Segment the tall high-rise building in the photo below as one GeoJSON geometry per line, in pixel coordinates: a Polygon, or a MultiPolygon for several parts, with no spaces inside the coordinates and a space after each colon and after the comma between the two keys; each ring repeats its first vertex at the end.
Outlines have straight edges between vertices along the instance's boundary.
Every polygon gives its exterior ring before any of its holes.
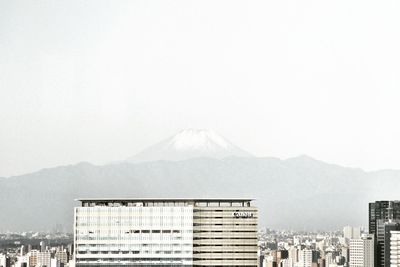
{"type": "Polygon", "coordinates": [[[349,245],[345,245],[347,246],[342,246],[341,251],[341,255],[345,258],[345,262],[349,262],[349,258],[350,258],[349,256],[350,252],[349,245]]]}
{"type": "Polygon", "coordinates": [[[309,249],[304,249],[299,251],[299,257],[298,262],[296,265],[296,267],[310,267],[312,266],[313,258],[313,251],[309,249]]]}
{"type": "Polygon", "coordinates": [[[295,247],[291,247],[288,251],[288,258],[292,260],[293,264],[294,263],[298,262],[299,254],[299,249],[298,249],[295,247]]]}
{"type": "Polygon", "coordinates": [[[345,226],[343,229],[343,235],[347,240],[354,239],[359,239],[361,235],[361,228],[359,227],[345,226]]]}
{"type": "Polygon", "coordinates": [[[258,209],[252,205],[252,199],[81,199],[81,207],[75,207],[74,252],[75,263],[77,267],[105,266],[109,267],[118,266],[148,266],[152,265],[161,266],[239,266],[257,267],[257,231],[258,209]]]}
{"type": "Polygon", "coordinates": [[[43,241],[41,241],[40,244],[40,252],[45,252],[46,248],[46,243],[43,241]]]}
{"type": "Polygon", "coordinates": [[[376,236],[377,230],[377,221],[380,220],[388,221],[389,219],[389,215],[388,210],[390,204],[392,207],[391,212],[394,220],[400,220],[400,201],[377,201],[375,202],[369,203],[369,233],[371,234],[375,234],[376,236]]]}
{"type": "Polygon", "coordinates": [[[326,253],[324,259],[325,257],[325,265],[328,266],[329,266],[334,263],[334,255],[333,257],[332,253],[326,253]]]}
{"type": "Polygon", "coordinates": [[[29,258],[29,266],[33,267],[36,266],[45,266],[49,267],[50,266],[51,254],[49,251],[45,251],[43,252],[36,250],[31,250],[27,255],[29,258]]]}
{"type": "Polygon", "coordinates": [[[400,221],[391,221],[393,220],[386,221],[382,220],[378,220],[377,225],[377,233],[376,238],[377,242],[376,251],[376,266],[381,267],[385,267],[390,266],[390,248],[391,232],[400,230],[400,221]]]}
{"type": "Polygon", "coordinates": [[[374,243],[374,235],[364,234],[358,239],[351,239],[349,247],[349,267],[373,267],[375,262],[374,259],[375,246],[374,243]]]}
{"type": "Polygon", "coordinates": [[[20,256],[26,255],[25,254],[25,247],[23,244],[20,248],[20,256]]]}
{"type": "Polygon", "coordinates": [[[390,266],[393,267],[400,267],[400,231],[391,231],[390,246],[390,266]]]}

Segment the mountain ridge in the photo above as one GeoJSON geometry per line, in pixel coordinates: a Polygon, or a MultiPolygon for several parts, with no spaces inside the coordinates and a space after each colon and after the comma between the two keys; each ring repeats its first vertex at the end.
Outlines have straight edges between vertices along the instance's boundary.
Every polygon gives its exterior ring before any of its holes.
{"type": "Polygon", "coordinates": [[[79,204],[73,200],[81,197],[250,197],[256,198],[260,211],[260,226],[268,226],[277,228],[308,229],[336,229],[347,224],[358,225],[366,223],[368,202],[381,198],[389,199],[398,197],[396,190],[400,185],[400,171],[387,176],[329,164],[315,160],[300,161],[301,165],[291,164],[289,159],[283,160],[272,157],[256,158],[247,158],[232,157],[224,159],[196,158],[180,161],[163,161],[134,163],[122,162],[117,164],[97,165],[86,162],[70,165],[44,169],[37,172],[0,180],[0,211],[5,217],[0,223],[0,230],[10,229],[19,230],[40,230],[51,229],[57,223],[63,223],[67,229],[72,229],[73,207],[79,204]],[[315,169],[315,163],[323,167],[315,169]]]}
{"type": "Polygon", "coordinates": [[[340,228],[344,225],[361,225],[367,222],[368,210],[368,202],[383,198],[388,199],[400,198],[396,188],[400,188],[400,171],[367,172],[361,169],[345,167],[324,162],[305,155],[284,159],[272,157],[255,157],[211,131],[190,129],[184,130],[136,155],[136,160],[126,160],[103,165],[96,165],[85,161],[74,164],[42,169],[36,172],[0,179],[0,213],[3,217],[0,221],[0,230],[48,230],[61,223],[72,232],[73,214],[74,207],[80,204],[73,200],[83,197],[109,198],[120,197],[186,197],[190,198],[203,197],[247,197],[255,198],[259,209],[259,225],[280,229],[317,229],[324,230],[340,228]]]}

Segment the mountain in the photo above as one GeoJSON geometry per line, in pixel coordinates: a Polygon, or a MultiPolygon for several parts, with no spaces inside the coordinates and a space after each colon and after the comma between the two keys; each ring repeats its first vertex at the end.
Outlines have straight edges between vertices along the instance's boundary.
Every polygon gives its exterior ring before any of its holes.
{"type": "Polygon", "coordinates": [[[0,231],[11,230],[45,230],[52,229],[56,223],[62,223],[67,230],[72,231],[73,207],[79,204],[73,200],[80,197],[252,197],[257,199],[256,204],[260,210],[260,226],[291,229],[337,229],[345,225],[366,225],[368,214],[368,202],[380,199],[399,199],[400,171],[391,171],[365,172],[359,169],[346,168],[321,162],[308,157],[302,156],[286,160],[271,158],[243,158],[233,157],[224,159],[198,158],[181,161],[163,161],[136,163],[124,162],[102,166],[97,166],[87,163],[42,170],[35,173],[0,180],[0,231]]]}
{"type": "Polygon", "coordinates": [[[13,230],[50,230],[57,224],[63,224],[66,230],[72,231],[73,219],[73,207],[80,204],[73,199],[85,197],[107,198],[112,197],[234,197],[255,198],[260,211],[259,225],[280,229],[317,230],[329,230],[338,229],[345,225],[366,225],[368,216],[368,202],[381,199],[400,199],[400,170],[389,170],[366,172],[360,169],[347,168],[319,161],[307,156],[301,156],[284,160],[273,158],[257,158],[238,148],[225,139],[210,131],[200,130],[185,130],[126,161],[101,166],[85,163],[46,169],[30,174],[0,179],[0,231],[13,230]]]}
{"type": "Polygon", "coordinates": [[[147,149],[128,159],[131,162],[146,162],[162,160],[174,161],[178,161],[196,158],[210,158],[221,159],[229,157],[252,157],[251,154],[237,147],[227,140],[213,131],[201,129],[185,129],[173,136],[147,149]]]}

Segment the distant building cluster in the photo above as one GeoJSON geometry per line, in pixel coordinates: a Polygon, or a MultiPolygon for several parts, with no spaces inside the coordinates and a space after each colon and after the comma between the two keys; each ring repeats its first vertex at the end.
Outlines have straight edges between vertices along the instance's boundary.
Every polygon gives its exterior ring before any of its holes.
{"type": "Polygon", "coordinates": [[[289,267],[306,267],[345,266],[348,261],[350,252],[349,243],[353,236],[360,236],[360,228],[354,228],[346,226],[342,232],[323,233],[282,231],[275,231],[267,230],[260,232],[259,244],[260,250],[259,266],[267,267],[274,267],[278,266],[289,267]]]}
{"type": "Polygon", "coordinates": [[[10,249],[6,250],[9,252],[0,255],[0,267],[44,267],[67,267],[71,266],[70,261],[72,257],[72,244],[66,247],[62,246],[52,247],[48,246],[45,241],[41,241],[38,248],[33,249],[31,245],[26,246],[22,244],[18,249],[18,254],[12,253],[10,249]]]}
{"type": "Polygon", "coordinates": [[[369,204],[369,226],[367,231],[359,227],[354,227],[348,226],[344,227],[342,233],[301,233],[268,231],[260,232],[259,241],[259,267],[336,267],[340,266],[349,267],[400,267],[400,201],[377,201],[369,204]]]}

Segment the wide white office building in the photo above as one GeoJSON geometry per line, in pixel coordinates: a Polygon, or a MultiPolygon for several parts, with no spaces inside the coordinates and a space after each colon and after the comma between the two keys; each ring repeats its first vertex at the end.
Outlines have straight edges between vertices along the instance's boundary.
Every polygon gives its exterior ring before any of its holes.
{"type": "Polygon", "coordinates": [[[102,266],[213,266],[242,266],[257,267],[257,227],[258,213],[251,199],[80,199],[81,206],[75,208],[74,250],[74,257],[77,267],[102,266]]]}

